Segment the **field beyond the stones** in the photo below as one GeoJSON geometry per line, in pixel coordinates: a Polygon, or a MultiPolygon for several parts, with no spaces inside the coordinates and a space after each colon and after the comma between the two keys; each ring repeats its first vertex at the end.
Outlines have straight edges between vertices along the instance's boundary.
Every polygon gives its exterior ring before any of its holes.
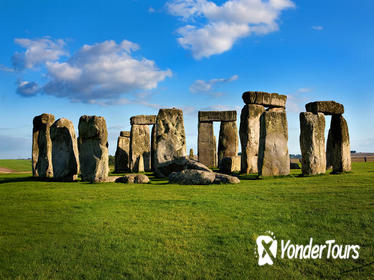
{"type": "MultiPolygon", "coordinates": [[[[242,176],[240,185],[181,186],[167,184],[166,180],[152,179],[152,183],[145,185],[132,185],[109,183],[104,184],[43,182],[21,173],[0,174],[0,279],[321,279],[374,279],[374,162],[353,162],[353,171],[347,174],[310,177],[298,177],[300,170],[293,171],[289,177],[254,180],[255,176],[242,176]],[[258,266],[255,252],[256,238],[267,231],[273,231],[277,240],[290,240],[295,244],[308,244],[311,236],[314,244],[323,244],[327,240],[335,239],[337,244],[357,244],[361,246],[359,259],[339,259],[295,260],[276,258],[273,265],[258,266]]],[[[0,167],[23,172],[30,161],[0,161],[0,167]]]]}

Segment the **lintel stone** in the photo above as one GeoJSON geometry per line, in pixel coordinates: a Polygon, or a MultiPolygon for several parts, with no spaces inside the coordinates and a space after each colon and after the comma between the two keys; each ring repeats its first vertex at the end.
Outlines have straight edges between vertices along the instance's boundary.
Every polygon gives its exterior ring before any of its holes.
{"type": "Polygon", "coordinates": [[[237,119],[237,112],[235,111],[199,111],[198,114],[199,118],[199,122],[204,122],[223,121],[236,121],[237,119]]]}
{"type": "Polygon", "coordinates": [[[315,101],[317,102],[312,102],[305,105],[306,109],[307,112],[311,112],[315,114],[319,113],[318,112],[322,113],[326,115],[340,115],[344,113],[344,106],[341,104],[334,101],[315,101]]]}
{"type": "Polygon", "coordinates": [[[156,115],[138,115],[130,118],[130,124],[133,125],[154,125],[156,122],[156,115]]]}
{"type": "Polygon", "coordinates": [[[277,93],[270,93],[259,91],[248,91],[243,93],[242,98],[245,104],[254,104],[263,105],[263,106],[272,108],[276,107],[285,108],[286,106],[287,96],[285,95],[281,95],[277,93]]]}

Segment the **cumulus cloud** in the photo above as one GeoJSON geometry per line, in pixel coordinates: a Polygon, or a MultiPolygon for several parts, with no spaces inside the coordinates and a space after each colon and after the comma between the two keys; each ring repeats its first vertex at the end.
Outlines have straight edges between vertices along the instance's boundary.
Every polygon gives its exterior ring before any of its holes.
{"type": "Polygon", "coordinates": [[[23,53],[17,52],[13,55],[12,60],[13,65],[16,70],[20,70],[33,68],[34,66],[38,66],[48,61],[52,61],[57,60],[62,56],[68,55],[68,52],[64,49],[65,45],[65,41],[61,39],[55,40],[48,37],[37,39],[34,40],[23,38],[19,38],[15,39],[15,43],[27,50],[23,53]]]}
{"type": "Polygon", "coordinates": [[[178,41],[183,48],[191,51],[194,58],[199,59],[216,54],[220,54],[231,49],[233,45],[238,39],[254,34],[266,34],[278,30],[277,20],[284,9],[294,7],[294,3],[290,0],[229,0],[220,5],[208,0],[174,0],[167,2],[166,6],[170,14],[178,17],[187,24],[177,30],[179,36],[178,41]]]}
{"type": "MultiPolygon", "coordinates": [[[[143,58],[138,58],[133,53],[139,49],[138,44],[125,40],[120,43],[110,40],[90,45],[85,45],[65,61],[61,60],[62,53],[48,53],[43,56],[39,55],[38,56],[32,55],[33,59],[29,58],[28,53],[36,53],[30,50],[35,46],[34,40],[22,39],[27,50],[21,54],[17,54],[13,57],[23,57],[25,68],[31,68],[37,65],[43,65],[45,69],[47,80],[45,84],[39,87],[35,82],[19,82],[17,93],[30,96],[39,92],[43,92],[47,94],[59,97],[66,97],[75,102],[84,102],[94,104],[108,105],[117,104],[125,104],[126,99],[120,98],[120,94],[135,93],[139,90],[151,90],[156,88],[159,82],[172,75],[171,70],[160,70],[156,65],[154,61],[143,58]]],[[[45,44],[50,46],[50,42],[45,44]]]]}
{"type": "Polygon", "coordinates": [[[201,80],[196,80],[190,87],[190,92],[195,93],[206,93],[217,97],[223,94],[218,92],[218,93],[213,91],[216,89],[217,85],[231,82],[236,80],[239,78],[238,75],[233,75],[232,77],[228,78],[220,78],[212,79],[207,81],[201,80]]]}

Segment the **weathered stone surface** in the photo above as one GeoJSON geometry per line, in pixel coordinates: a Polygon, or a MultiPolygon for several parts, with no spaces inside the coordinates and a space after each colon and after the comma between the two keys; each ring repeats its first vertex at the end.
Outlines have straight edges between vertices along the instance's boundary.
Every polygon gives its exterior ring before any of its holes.
{"type": "Polygon", "coordinates": [[[33,132],[32,155],[32,168],[33,176],[38,176],[42,178],[49,178],[53,177],[52,152],[52,143],[50,137],[50,127],[54,122],[55,118],[53,114],[44,114],[34,117],[33,122],[33,132]]]}
{"type": "Polygon", "coordinates": [[[105,181],[108,183],[118,183],[123,182],[123,178],[122,180],[123,177],[119,176],[108,176],[107,180],[105,181]]]}
{"type": "Polygon", "coordinates": [[[292,162],[290,162],[290,169],[301,169],[298,163],[292,162]]]}
{"type": "Polygon", "coordinates": [[[280,95],[276,93],[270,93],[258,91],[248,91],[243,93],[242,98],[245,104],[255,104],[262,105],[268,107],[280,107],[285,108],[286,106],[287,96],[285,95],[280,95]]]}
{"type": "Polygon", "coordinates": [[[170,174],[165,174],[161,171],[164,165],[172,162],[175,158],[184,157],[187,155],[186,148],[185,129],[184,131],[183,111],[178,109],[172,108],[174,109],[160,109],[157,117],[156,126],[156,145],[155,174],[162,177],[166,177],[170,174]]]}
{"type": "Polygon", "coordinates": [[[228,175],[227,174],[215,173],[215,177],[214,184],[236,184],[240,183],[240,181],[237,177],[228,175]]]}
{"type": "Polygon", "coordinates": [[[130,124],[133,125],[154,125],[156,122],[156,115],[138,115],[130,118],[130,124]]]}
{"type": "Polygon", "coordinates": [[[348,126],[346,121],[342,115],[332,115],[329,133],[328,138],[327,152],[329,161],[327,164],[331,164],[333,169],[333,173],[339,173],[344,172],[351,171],[351,163],[350,142],[349,135],[348,126]]]}
{"type": "Polygon", "coordinates": [[[145,184],[149,183],[150,180],[149,180],[148,176],[147,176],[143,174],[130,174],[128,175],[123,176],[125,177],[121,177],[116,180],[116,182],[120,183],[135,184],[145,184]]]}
{"type": "Polygon", "coordinates": [[[79,121],[79,127],[78,125],[79,133],[78,143],[80,164],[82,181],[97,182],[107,182],[109,170],[108,161],[108,136],[106,122],[103,117],[95,116],[82,116],[79,121]]]}
{"type": "Polygon", "coordinates": [[[205,171],[212,172],[210,169],[201,163],[197,161],[189,159],[186,157],[180,157],[178,158],[174,158],[173,160],[165,162],[164,163],[159,165],[156,175],[159,177],[167,177],[173,172],[178,172],[184,170],[190,169],[201,170],[205,171]]]}
{"type": "Polygon", "coordinates": [[[130,149],[130,168],[132,172],[142,172],[151,170],[151,148],[149,126],[147,125],[135,125],[137,124],[131,126],[130,149]]]}
{"type": "Polygon", "coordinates": [[[200,111],[198,112],[199,122],[205,122],[224,121],[236,121],[237,119],[237,112],[235,111],[200,111]]]}
{"type": "Polygon", "coordinates": [[[240,172],[241,168],[241,156],[234,156],[230,157],[226,157],[221,160],[220,168],[220,172],[223,173],[227,174],[231,174],[235,172],[240,172]]]}
{"type": "Polygon", "coordinates": [[[200,162],[205,165],[211,167],[215,167],[217,166],[216,161],[216,146],[214,133],[213,128],[213,122],[199,122],[198,131],[198,156],[199,162],[200,162]]]}
{"type": "Polygon", "coordinates": [[[169,175],[169,183],[173,183],[187,185],[208,185],[213,183],[215,179],[215,173],[211,172],[204,171],[200,170],[190,169],[189,170],[185,170],[178,172],[174,172],[169,175]]]}
{"type": "Polygon", "coordinates": [[[309,175],[324,174],[326,171],[326,164],[325,141],[324,131],[325,129],[325,116],[321,113],[316,114],[309,112],[301,112],[300,115],[300,147],[302,155],[302,171],[303,175],[309,175]]]}
{"type": "Polygon", "coordinates": [[[241,155],[241,169],[242,173],[253,174],[258,172],[258,156],[260,133],[260,116],[264,113],[265,109],[263,105],[250,104],[246,104],[243,108],[241,112],[240,129],[240,137],[242,154],[241,155]]]}
{"type": "Polygon", "coordinates": [[[151,171],[154,171],[154,168],[156,164],[156,125],[154,125],[152,126],[151,135],[151,171]]]}
{"type": "Polygon", "coordinates": [[[288,150],[288,127],[286,113],[284,112],[266,112],[261,115],[260,122],[260,137],[259,148],[258,171],[259,176],[269,176],[288,175],[290,172],[290,160],[288,150]]]}
{"type": "Polygon", "coordinates": [[[76,180],[79,172],[79,159],[77,139],[75,131],[73,124],[70,120],[64,118],[60,118],[51,126],[50,131],[50,135],[52,143],[52,152],[53,174],[54,179],[58,180],[67,181],[72,181],[76,180]]]}
{"type": "Polygon", "coordinates": [[[236,122],[232,121],[234,122],[221,122],[219,135],[218,154],[218,166],[220,166],[220,161],[225,157],[237,156],[238,152],[238,131],[237,127],[236,122]]]}
{"type": "Polygon", "coordinates": [[[130,170],[130,164],[129,166],[130,160],[129,162],[130,156],[130,132],[128,131],[121,131],[120,135],[122,135],[118,137],[117,143],[117,147],[115,155],[115,171],[116,173],[125,172],[130,170]]]}
{"type": "Polygon", "coordinates": [[[312,102],[305,105],[306,111],[309,112],[316,114],[320,112],[326,115],[333,115],[335,114],[339,115],[344,113],[344,106],[341,104],[334,101],[315,101],[317,102],[312,102]]]}

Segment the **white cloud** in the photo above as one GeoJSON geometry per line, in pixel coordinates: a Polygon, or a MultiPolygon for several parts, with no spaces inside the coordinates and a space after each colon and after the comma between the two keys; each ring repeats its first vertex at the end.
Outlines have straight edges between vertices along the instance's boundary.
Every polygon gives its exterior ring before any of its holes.
{"type": "MultiPolygon", "coordinates": [[[[75,102],[83,102],[102,105],[123,104],[124,100],[120,98],[120,94],[135,93],[139,90],[151,90],[156,88],[159,82],[172,75],[171,70],[160,70],[156,65],[154,61],[143,58],[138,58],[133,55],[133,52],[139,49],[138,45],[129,41],[125,40],[118,44],[114,41],[111,40],[91,45],[85,45],[74,54],[67,61],[61,61],[59,55],[43,60],[46,71],[47,81],[40,89],[47,94],[59,97],[66,97],[75,102]]],[[[22,94],[21,84],[19,84],[18,92],[22,94]]],[[[28,47],[24,55],[29,52],[28,47]]],[[[34,62],[29,65],[36,65],[34,62]]],[[[43,61],[39,60],[39,64],[43,61]]]]}
{"type": "Polygon", "coordinates": [[[63,39],[54,40],[48,37],[44,37],[44,38],[32,40],[33,39],[19,38],[15,39],[15,43],[26,49],[26,51],[22,53],[17,52],[13,55],[12,60],[14,68],[18,70],[29,69],[42,64],[48,61],[52,61],[57,60],[62,56],[67,56],[68,52],[64,49],[65,43],[63,39]]]}
{"type": "Polygon", "coordinates": [[[0,65],[0,71],[7,72],[14,72],[15,70],[14,69],[1,64],[0,65]]]}
{"type": "Polygon", "coordinates": [[[212,79],[207,81],[201,80],[196,80],[190,87],[190,92],[195,93],[207,93],[217,97],[223,94],[221,93],[213,92],[214,89],[215,91],[216,86],[220,84],[227,83],[237,80],[239,78],[238,75],[233,75],[232,77],[228,78],[220,78],[212,79]]]}
{"type": "Polygon", "coordinates": [[[28,97],[34,96],[39,93],[41,89],[40,89],[39,85],[35,82],[23,81],[19,80],[18,82],[17,80],[17,93],[23,96],[28,97]]]}
{"type": "Polygon", "coordinates": [[[308,93],[312,91],[312,89],[308,88],[299,88],[298,90],[297,88],[297,93],[308,93]]]}
{"type": "Polygon", "coordinates": [[[324,27],[322,26],[312,26],[312,29],[318,31],[320,31],[324,29],[324,27]]]}
{"type": "Polygon", "coordinates": [[[176,31],[179,35],[178,42],[182,47],[191,51],[194,58],[199,59],[224,52],[231,49],[233,45],[238,39],[254,34],[266,34],[278,30],[277,20],[284,9],[294,7],[294,3],[290,0],[270,0],[266,1],[260,0],[229,0],[220,5],[208,0],[171,0],[166,5],[169,13],[180,18],[184,22],[190,22],[176,31]]]}

